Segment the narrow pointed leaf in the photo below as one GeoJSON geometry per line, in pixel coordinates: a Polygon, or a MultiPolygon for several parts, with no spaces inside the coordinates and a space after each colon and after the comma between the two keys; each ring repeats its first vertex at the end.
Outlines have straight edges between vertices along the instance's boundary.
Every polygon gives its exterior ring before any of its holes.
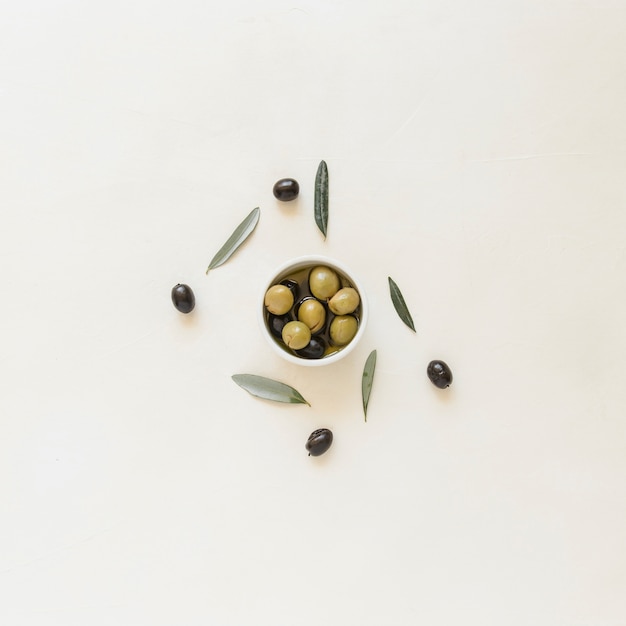
{"type": "Polygon", "coordinates": [[[322,160],[319,164],[315,180],[314,197],[314,215],[316,224],[326,239],[327,232],[329,205],[329,185],[327,164],[322,160]]]}
{"type": "Polygon", "coordinates": [[[237,374],[232,376],[233,381],[252,395],[256,397],[277,402],[310,405],[302,396],[298,391],[286,384],[261,376],[249,374],[237,374]]]}
{"type": "Polygon", "coordinates": [[[392,279],[391,277],[388,277],[391,299],[396,311],[401,319],[409,328],[415,332],[414,324],[410,313],[400,290],[396,283],[392,279]]]}
{"type": "Polygon", "coordinates": [[[377,351],[373,350],[368,357],[365,364],[362,377],[362,393],[364,416],[366,422],[367,420],[367,409],[371,392],[374,376],[376,365],[377,351]]]}
{"type": "Polygon", "coordinates": [[[206,273],[226,262],[230,257],[241,245],[249,236],[254,230],[259,220],[261,210],[257,207],[242,221],[229,238],[212,259],[207,269],[206,273]]]}

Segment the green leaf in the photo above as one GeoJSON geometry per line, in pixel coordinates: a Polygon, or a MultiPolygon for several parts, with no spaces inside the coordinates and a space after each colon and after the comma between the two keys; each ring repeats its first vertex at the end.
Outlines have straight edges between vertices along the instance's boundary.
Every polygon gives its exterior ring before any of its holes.
{"type": "Polygon", "coordinates": [[[241,245],[249,236],[254,230],[259,220],[260,210],[258,206],[240,223],[226,242],[215,255],[211,261],[206,271],[207,275],[210,270],[224,264],[230,257],[241,245]]]}
{"type": "Polygon", "coordinates": [[[396,311],[401,319],[409,328],[415,332],[414,324],[410,313],[400,290],[396,283],[392,279],[391,277],[388,277],[391,299],[396,311]]]}
{"type": "Polygon", "coordinates": [[[364,416],[366,422],[367,420],[367,409],[371,392],[374,376],[376,365],[377,351],[373,350],[368,357],[363,370],[362,381],[362,393],[364,416]]]}
{"type": "Polygon", "coordinates": [[[233,381],[252,395],[264,399],[283,403],[304,404],[310,405],[302,396],[298,391],[288,385],[271,379],[256,375],[248,374],[237,374],[232,376],[233,381]]]}
{"type": "Polygon", "coordinates": [[[319,164],[315,180],[314,197],[314,211],[315,221],[318,227],[326,239],[327,233],[328,218],[329,186],[327,164],[322,160],[319,164]]]}

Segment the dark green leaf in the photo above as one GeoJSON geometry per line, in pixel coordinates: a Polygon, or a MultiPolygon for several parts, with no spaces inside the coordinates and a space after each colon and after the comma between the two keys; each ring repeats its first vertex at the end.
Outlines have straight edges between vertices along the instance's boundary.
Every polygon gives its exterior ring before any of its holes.
{"type": "Polygon", "coordinates": [[[286,384],[261,376],[249,374],[238,374],[231,376],[235,383],[247,391],[253,396],[268,400],[285,403],[304,404],[310,405],[302,396],[298,391],[286,384]]]}
{"type": "Polygon", "coordinates": [[[314,210],[315,222],[325,238],[327,237],[329,191],[328,173],[327,164],[322,160],[319,164],[315,180],[314,197],[314,210]]]}
{"type": "Polygon", "coordinates": [[[259,220],[260,213],[260,209],[257,207],[240,223],[226,242],[215,255],[208,266],[206,273],[226,262],[229,258],[249,236],[254,230],[259,220]]]}
{"type": "Polygon", "coordinates": [[[401,292],[397,285],[392,279],[391,277],[388,277],[391,299],[396,311],[401,319],[409,328],[415,332],[414,324],[411,316],[401,292]]]}
{"type": "Polygon", "coordinates": [[[366,422],[367,420],[367,409],[371,392],[374,376],[376,365],[377,351],[373,350],[368,357],[365,364],[362,377],[362,393],[364,416],[366,422]]]}

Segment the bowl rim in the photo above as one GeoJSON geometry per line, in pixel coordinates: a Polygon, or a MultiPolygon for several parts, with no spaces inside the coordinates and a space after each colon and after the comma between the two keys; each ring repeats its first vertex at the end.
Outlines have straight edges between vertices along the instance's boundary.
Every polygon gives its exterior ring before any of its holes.
{"type": "Polygon", "coordinates": [[[344,358],[354,350],[364,333],[369,315],[367,298],[362,283],[347,264],[325,255],[311,254],[292,258],[282,263],[271,272],[264,284],[257,309],[257,318],[262,332],[273,351],[286,361],[295,364],[308,367],[317,367],[329,365],[335,363],[344,358]],[[356,334],[350,343],[334,354],[318,359],[306,359],[289,353],[279,346],[269,331],[265,322],[265,306],[264,302],[267,289],[275,283],[277,278],[289,271],[301,269],[307,265],[327,265],[337,270],[342,274],[346,276],[359,293],[361,304],[361,314],[359,322],[359,327],[356,334]]]}

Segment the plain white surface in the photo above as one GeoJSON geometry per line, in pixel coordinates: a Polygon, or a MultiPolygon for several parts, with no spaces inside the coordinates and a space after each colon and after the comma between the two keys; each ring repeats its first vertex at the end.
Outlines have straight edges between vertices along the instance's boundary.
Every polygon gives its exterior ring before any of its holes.
{"type": "Polygon", "coordinates": [[[0,260],[3,274],[0,466],[0,623],[7,626],[344,625],[616,626],[626,624],[626,420],[624,416],[626,164],[626,2],[617,0],[391,1],[102,2],[5,0],[0,3],[0,260]],[[328,368],[295,368],[271,353],[257,327],[254,311],[260,281],[282,261],[301,254],[327,254],[352,266],[364,282],[372,308],[366,337],[349,358],[328,368]],[[256,400],[231,383],[230,375],[245,372],[271,376],[297,387],[313,407],[276,405],[256,400]],[[205,276],[207,263],[239,221],[256,205],[263,211],[255,234],[227,264],[205,276]],[[313,180],[320,159],[328,162],[331,190],[328,240],[324,242],[313,221],[313,180]],[[360,370],[373,347],[379,354],[367,425],[362,420],[360,370]],[[388,296],[387,275],[399,283],[416,322],[415,336],[398,320],[388,296]],[[444,358],[454,370],[454,386],[442,394],[425,379],[425,366],[433,358],[444,358]],[[309,459],[303,447],[309,433],[322,425],[333,428],[336,443],[324,457],[309,459]],[[169,289],[180,280],[196,290],[197,310],[186,318],[172,308],[169,289]],[[295,204],[279,205],[271,193],[275,180],[296,177],[303,191],[295,204]]]}

